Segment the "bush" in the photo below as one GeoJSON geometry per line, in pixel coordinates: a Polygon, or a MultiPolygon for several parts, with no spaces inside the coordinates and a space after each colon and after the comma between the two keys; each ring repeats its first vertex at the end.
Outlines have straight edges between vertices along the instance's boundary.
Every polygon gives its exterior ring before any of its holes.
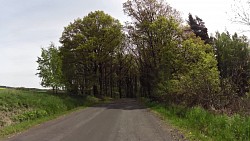
{"type": "MultiPolygon", "coordinates": [[[[203,43],[201,40],[194,37],[195,38],[190,38],[183,41],[181,47],[177,53],[176,60],[172,61],[175,62],[172,64],[176,71],[171,75],[170,79],[163,80],[157,85],[159,89],[156,93],[160,93],[163,100],[172,102],[173,103],[186,105],[190,107],[199,105],[203,107],[207,108],[211,106],[215,103],[215,98],[217,97],[220,90],[220,85],[219,72],[217,67],[217,63],[216,59],[212,50],[213,50],[211,46],[203,43]]],[[[161,76],[164,78],[164,75],[161,76]]]]}
{"type": "Polygon", "coordinates": [[[45,117],[49,115],[48,114],[45,110],[35,110],[33,111],[28,111],[14,117],[13,119],[16,121],[21,122],[29,120],[33,120],[39,118],[45,117]]]}

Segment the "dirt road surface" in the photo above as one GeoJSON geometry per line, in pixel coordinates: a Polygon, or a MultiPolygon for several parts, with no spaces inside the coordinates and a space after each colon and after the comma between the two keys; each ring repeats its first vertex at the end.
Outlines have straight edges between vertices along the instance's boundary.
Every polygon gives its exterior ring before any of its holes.
{"type": "Polygon", "coordinates": [[[29,130],[9,138],[5,141],[170,141],[174,140],[171,136],[169,130],[167,130],[162,121],[148,110],[133,99],[123,99],[112,103],[91,107],[78,111],[66,116],[44,123],[29,130]]]}

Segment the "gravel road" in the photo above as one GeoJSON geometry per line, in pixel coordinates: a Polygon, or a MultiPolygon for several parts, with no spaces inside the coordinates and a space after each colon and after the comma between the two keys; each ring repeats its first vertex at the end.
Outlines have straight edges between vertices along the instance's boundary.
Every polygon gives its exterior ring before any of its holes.
{"type": "Polygon", "coordinates": [[[84,109],[48,122],[44,123],[29,130],[9,138],[5,141],[170,141],[174,140],[171,136],[169,130],[167,130],[162,121],[148,110],[133,99],[122,99],[109,104],[105,104],[84,109]]]}

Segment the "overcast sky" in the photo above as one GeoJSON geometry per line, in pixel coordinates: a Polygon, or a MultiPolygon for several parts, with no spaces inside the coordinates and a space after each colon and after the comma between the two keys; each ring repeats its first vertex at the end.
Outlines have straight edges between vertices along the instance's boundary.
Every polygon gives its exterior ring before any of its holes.
{"type": "MultiPolygon", "coordinates": [[[[35,75],[37,72],[37,65],[36,61],[41,52],[41,47],[47,47],[51,41],[59,45],[58,41],[65,26],[74,21],[76,18],[85,16],[91,11],[102,10],[124,23],[128,18],[123,14],[122,3],[126,0],[0,0],[0,47],[0,85],[19,87],[32,87],[41,88],[40,83],[40,79],[35,75]]],[[[234,25],[229,21],[230,15],[228,13],[234,0],[166,0],[170,5],[182,13],[183,20],[187,18],[189,12],[202,18],[210,33],[215,33],[216,30],[223,31],[226,29],[233,33],[241,28],[239,25],[234,25]]]]}

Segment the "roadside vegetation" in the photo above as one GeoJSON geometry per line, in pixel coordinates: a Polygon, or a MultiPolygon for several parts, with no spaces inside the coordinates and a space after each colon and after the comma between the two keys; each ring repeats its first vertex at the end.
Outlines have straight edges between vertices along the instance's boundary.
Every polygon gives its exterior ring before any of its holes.
{"type": "MultiPolygon", "coordinates": [[[[41,79],[42,86],[52,88],[56,94],[60,89],[65,89],[69,95],[82,96],[93,96],[101,98],[106,96],[114,98],[131,97],[144,97],[158,103],[152,108],[166,115],[180,126],[194,131],[193,138],[205,136],[214,140],[249,140],[249,129],[248,125],[249,121],[250,106],[249,97],[250,65],[249,42],[246,36],[240,36],[236,33],[222,32],[217,32],[213,36],[209,36],[205,23],[200,17],[194,16],[190,13],[186,21],[180,16],[180,12],[168,4],[164,1],[152,0],[127,0],[123,5],[124,13],[131,18],[131,22],[129,22],[124,26],[116,19],[102,11],[94,11],[83,17],[75,20],[65,28],[59,41],[62,45],[58,47],[52,43],[46,48],[42,48],[41,56],[37,59],[38,67],[38,75],[41,79]],[[166,111],[161,111],[163,103],[169,103],[166,107],[166,111]]],[[[35,111],[36,115],[50,114],[46,111],[35,111]]],[[[23,116],[15,117],[18,121],[22,120],[23,116]]]]}
{"type": "Polygon", "coordinates": [[[40,123],[54,118],[58,116],[80,107],[84,107],[89,106],[93,104],[98,103],[98,99],[93,97],[72,97],[68,95],[53,95],[47,92],[40,92],[24,90],[6,89],[0,91],[0,137],[2,137],[14,133],[18,132],[40,123]]]}
{"type": "Polygon", "coordinates": [[[206,141],[210,140],[217,141],[233,141],[237,140],[244,141],[248,141],[250,136],[250,116],[244,116],[236,114],[229,116],[225,114],[218,114],[210,112],[201,107],[194,107],[190,108],[178,105],[167,105],[162,103],[154,102],[149,102],[151,100],[143,99],[144,104],[155,112],[167,122],[172,124],[176,128],[183,132],[185,135],[186,139],[206,141]]]}

